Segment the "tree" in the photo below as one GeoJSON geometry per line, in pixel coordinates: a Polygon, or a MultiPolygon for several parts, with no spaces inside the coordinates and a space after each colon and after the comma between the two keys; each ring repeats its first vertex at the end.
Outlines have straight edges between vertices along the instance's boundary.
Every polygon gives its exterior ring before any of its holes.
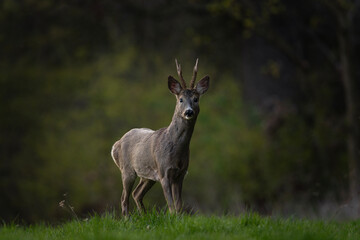
{"type": "Polygon", "coordinates": [[[360,172],[360,156],[359,141],[360,137],[359,130],[359,116],[358,87],[356,85],[354,68],[355,64],[354,57],[354,44],[353,40],[355,37],[354,24],[356,13],[360,5],[360,1],[357,0],[353,1],[349,0],[329,1],[325,0],[324,3],[335,16],[337,23],[338,50],[339,66],[337,70],[344,88],[344,92],[346,107],[346,121],[347,143],[347,147],[349,167],[349,197],[354,203],[358,203],[360,195],[360,180],[359,176],[360,172]]]}
{"type": "Polygon", "coordinates": [[[264,39],[282,54],[304,74],[304,78],[308,77],[310,73],[317,72],[319,65],[310,58],[304,47],[306,45],[314,45],[317,56],[322,55],[323,59],[327,59],[329,67],[338,77],[343,87],[343,93],[346,110],[345,117],[341,121],[345,121],[346,125],[349,189],[349,198],[357,202],[359,198],[360,181],[359,176],[360,172],[359,129],[359,105],[358,100],[359,88],[356,84],[356,70],[354,66],[357,62],[355,54],[355,41],[357,34],[354,24],[360,3],[358,0],[343,0],[333,1],[329,0],[309,1],[299,3],[274,0],[256,2],[239,0],[241,1],[225,1],[212,3],[210,10],[216,13],[222,12],[244,29],[245,36],[255,35],[264,39]],[[313,17],[322,21],[314,27],[309,19],[313,17]],[[279,28],[279,21],[283,21],[282,28],[279,28]],[[290,38],[294,31],[297,38],[290,38]],[[296,48],[300,43],[303,47],[300,49],[296,48]],[[285,22],[291,23],[287,26],[285,22]],[[312,39],[310,43],[307,39],[312,39]],[[335,27],[331,24],[335,23],[335,27]]]}

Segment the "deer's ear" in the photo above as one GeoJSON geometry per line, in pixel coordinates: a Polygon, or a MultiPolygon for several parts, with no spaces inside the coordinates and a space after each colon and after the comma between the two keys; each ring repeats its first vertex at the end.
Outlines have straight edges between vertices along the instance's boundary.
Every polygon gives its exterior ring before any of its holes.
{"type": "Polygon", "coordinates": [[[204,77],[197,83],[195,88],[197,92],[201,95],[205,93],[208,90],[209,86],[209,80],[210,80],[209,76],[206,76],[204,77]]]}
{"type": "Polygon", "coordinates": [[[182,88],[179,82],[171,76],[169,76],[168,79],[168,87],[171,92],[176,95],[177,95],[181,92],[182,88]]]}

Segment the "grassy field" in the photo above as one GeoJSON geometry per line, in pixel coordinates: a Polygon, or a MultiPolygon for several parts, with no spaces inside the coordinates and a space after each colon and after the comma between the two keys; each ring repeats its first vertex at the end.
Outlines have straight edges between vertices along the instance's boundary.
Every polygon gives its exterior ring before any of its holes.
{"type": "Polygon", "coordinates": [[[86,220],[79,221],[75,220],[56,226],[37,225],[25,227],[14,224],[3,224],[0,229],[0,240],[15,239],[13,240],[40,239],[265,239],[269,240],[274,239],[278,240],[280,239],[293,240],[302,239],[306,240],[337,239],[360,239],[360,220],[345,222],[329,222],[310,220],[288,219],[261,217],[255,214],[248,214],[237,217],[227,216],[220,217],[190,216],[185,215],[177,216],[167,214],[152,213],[144,215],[134,215],[128,219],[118,219],[110,214],[103,216],[93,216],[86,220]]]}

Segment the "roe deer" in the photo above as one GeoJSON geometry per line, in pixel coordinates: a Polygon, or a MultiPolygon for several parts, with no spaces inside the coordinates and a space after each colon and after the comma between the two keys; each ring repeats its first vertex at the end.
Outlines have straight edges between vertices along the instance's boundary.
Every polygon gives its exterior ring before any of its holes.
{"type": "Polygon", "coordinates": [[[188,89],[182,75],[181,65],[175,60],[178,74],[181,84],[171,76],[168,77],[168,89],[175,95],[177,102],[170,126],[155,131],[145,128],[136,128],[129,131],[119,140],[113,145],[111,154],[114,161],[121,171],[123,188],[121,199],[122,214],[126,217],[129,213],[129,198],[134,183],[137,176],[141,178],[132,195],[139,211],[145,211],[143,200],[144,195],[149,191],[156,181],[160,181],[170,213],[176,212],[180,212],[182,207],[182,200],[181,196],[183,179],[187,172],[189,161],[189,147],[196,120],[200,110],[199,105],[199,97],[207,91],[209,86],[209,76],[205,76],[194,87],[197,73],[198,58],[194,67],[192,79],[188,89]]]}

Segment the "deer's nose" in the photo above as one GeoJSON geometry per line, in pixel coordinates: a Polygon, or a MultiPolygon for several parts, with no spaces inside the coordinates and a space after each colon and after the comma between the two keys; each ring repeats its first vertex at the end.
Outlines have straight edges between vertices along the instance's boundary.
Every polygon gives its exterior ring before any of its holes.
{"type": "Polygon", "coordinates": [[[189,109],[185,111],[185,116],[190,118],[193,117],[194,113],[195,112],[191,109],[189,109]]]}

